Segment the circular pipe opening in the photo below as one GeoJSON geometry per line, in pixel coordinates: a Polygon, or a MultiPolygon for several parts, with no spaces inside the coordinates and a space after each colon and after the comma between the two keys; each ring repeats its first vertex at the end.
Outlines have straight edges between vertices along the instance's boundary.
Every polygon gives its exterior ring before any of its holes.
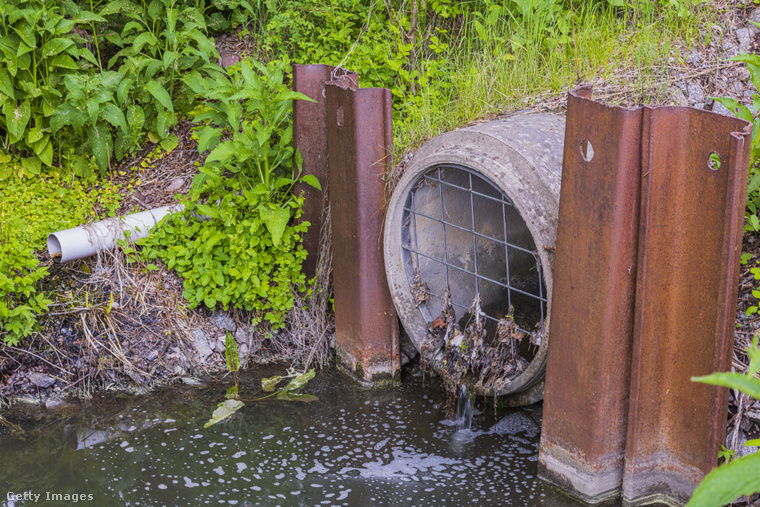
{"type": "MultiPolygon", "coordinates": [[[[499,319],[512,318],[520,331],[526,336],[542,327],[546,312],[546,289],[534,241],[526,223],[510,199],[487,178],[466,167],[453,164],[444,164],[430,168],[414,182],[405,202],[401,234],[404,264],[408,281],[421,310],[430,322],[442,313],[444,292],[448,289],[460,328],[465,329],[472,316],[469,312],[476,294],[480,295],[480,305],[484,314],[487,339],[494,340],[499,319]]],[[[528,363],[535,355],[536,347],[531,345],[529,340],[519,340],[520,354],[528,363]]]]}

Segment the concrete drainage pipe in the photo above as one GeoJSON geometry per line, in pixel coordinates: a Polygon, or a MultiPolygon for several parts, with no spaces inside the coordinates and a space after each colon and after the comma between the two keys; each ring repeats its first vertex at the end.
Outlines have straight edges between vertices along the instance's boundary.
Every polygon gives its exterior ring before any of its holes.
{"type": "MultiPolygon", "coordinates": [[[[542,398],[551,304],[552,282],[565,124],[564,117],[548,114],[526,114],[445,133],[424,144],[409,163],[390,200],[386,218],[384,249],[387,278],[394,302],[404,328],[419,352],[430,345],[429,327],[441,313],[443,296],[447,286],[457,319],[463,330],[474,298],[479,293],[489,338],[493,336],[499,319],[510,315],[522,334],[532,339],[519,341],[521,372],[495,386],[487,393],[503,397],[509,405],[516,406],[535,402],[542,398]]],[[[444,349],[431,353],[431,366],[440,372],[444,367],[444,349]]],[[[466,383],[475,384],[477,379],[467,378],[466,383]]]]}

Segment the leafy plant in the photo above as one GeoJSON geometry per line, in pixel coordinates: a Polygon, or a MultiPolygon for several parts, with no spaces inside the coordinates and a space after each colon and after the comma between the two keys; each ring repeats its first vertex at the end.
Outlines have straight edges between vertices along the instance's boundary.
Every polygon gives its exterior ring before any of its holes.
{"type": "Polygon", "coordinates": [[[70,73],[78,73],[83,60],[96,63],[96,59],[87,48],[78,46],[75,41],[83,39],[71,33],[77,24],[97,21],[97,15],[74,7],[71,12],[65,12],[61,3],[54,0],[23,0],[0,3],[0,109],[0,133],[5,153],[17,153],[30,159],[23,164],[27,174],[39,174],[43,166],[52,166],[54,150],[50,120],[63,96],[63,78],[70,73]]]}
{"type": "MultiPolygon", "coordinates": [[[[213,148],[194,180],[192,191],[186,200],[184,215],[169,216],[161,227],[143,242],[147,258],[161,258],[184,279],[184,294],[192,309],[202,303],[212,309],[218,306],[242,308],[256,312],[255,323],[267,320],[275,329],[281,327],[285,314],[293,305],[292,286],[303,286],[305,278],[300,269],[306,253],[301,244],[309,222],[298,223],[304,199],[289,192],[300,174],[300,155],[296,152],[297,170],[293,176],[292,100],[306,97],[288,90],[284,84],[283,63],[271,63],[267,68],[255,61],[252,67],[244,61],[241,66],[230,70],[229,78],[203,76],[198,72],[189,73],[187,80],[194,92],[208,99],[203,112],[195,117],[196,122],[207,122],[200,132],[199,152],[213,148]],[[229,138],[216,145],[224,136],[229,138]]],[[[320,187],[312,175],[299,180],[320,187]]]]}
{"type": "MultiPolygon", "coordinates": [[[[749,496],[760,491],[760,453],[756,453],[739,458],[734,459],[709,473],[695,491],[686,507],[718,507],[730,503],[739,497],[744,495],[749,496]]],[[[756,333],[751,344],[746,350],[750,361],[746,374],[731,372],[721,372],[701,377],[692,377],[692,381],[700,382],[735,389],[756,399],[760,399],[760,379],[755,377],[760,370],[760,349],[758,345],[758,336],[756,333]]],[[[748,442],[744,445],[754,445],[760,442],[748,442]]]]}
{"type": "Polygon", "coordinates": [[[37,314],[46,310],[51,301],[45,298],[43,294],[37,292],[36,283],[47,274],[47,268],[40,268],[32,247],[22,242],[18,234],[14,233],[13,229],[23,227],[23,222],[6,220],[4,214],[0,213],[0,333],[5,343],[15,346],[24,337],[31,333],[36,322],[37,314]]]}

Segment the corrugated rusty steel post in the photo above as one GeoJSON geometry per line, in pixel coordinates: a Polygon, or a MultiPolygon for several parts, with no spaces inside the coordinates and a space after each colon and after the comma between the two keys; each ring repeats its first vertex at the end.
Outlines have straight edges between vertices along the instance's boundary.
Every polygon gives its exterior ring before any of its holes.
{"type": "MultiPolygon", "coordinates": [[[[304,193],[304,212],[301,220],[308,221],[311,225],[304,237],[304,246],[308,253],[302,269],[308,278],[315,276],[319,250],[320,233],[325,206],[327,202],[327,139],[325,101],[325,82],[332,81],[336,68],[329,65],[318,64],[314,65],[293,65],[293,91],[299,92],[315,100],[317,102],[293,101],[293,131],[294,147],[299,149],[303,159],[302,175],[311,174],[316,176],[323,188],[322,192],[308,185],[298,184],[293,191],[297,194],[304,193]]],[[[346,71],[342,69],[336,70],[343,75],[358,87],[358,77],[356,73],[346,71]]]]}
{"type": "Polygon", "coordinates": [[[558,229],[544,409],[544,421],[540,447],[539,476],[585,501],[594,503],[618,496],[622,481],[629,388],[630,354],[634,312],[639,203],[641,111],[606,106],[590,100],[591,88],[582,88],[569,94],[568,103],[558,229]]]}
{"type": "Polygon", "coordinates": [[[336,350],[340,360],[364,380],[390,379],[399,371],[398,320],[385,277],[382,240],[385,209],[385,177],[392,152],[392,118],[390,90],[375,88],[358,89],[347,78],[326,83],[328,166],[332,230],[333,272],[336,330],[336,350]]]}
{"type": "Polygon", "coordinates": [[[749,122],[687,107],[644,108],[642,140],[642,196],[630,407],[623,492],[624,502],[630,506],[660,501],[672,504],[686,502],[701,479],[717,464],[717,450],[725,437],[728,390],[689,381],[691,377],[729,370],[730,366],[751,131],[749,122]],[[719,168],[709,157],[717,153],[721,162],[719,168]]]}

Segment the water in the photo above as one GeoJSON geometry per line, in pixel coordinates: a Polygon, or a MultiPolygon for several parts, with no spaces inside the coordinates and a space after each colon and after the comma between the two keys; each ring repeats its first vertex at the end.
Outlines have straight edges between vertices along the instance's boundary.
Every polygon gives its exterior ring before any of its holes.
{"type": "MultiPolygon", "coordinates": [[[[25,492],[42,495],[90,495],[79,502],[92,505],[392,505],[451,505],[490,504],[525,506],[542,505],[577,505],[536,479],[540,407],[500,414],[477,412],[464,392],[465,404],[454,423],[445,420],[446,396],[438,384],[429,380],[423,388],[420,377],[407,375],[400,388],[365,390],[342,375],[322,372],[304,390],[320,398],[311,404],[277,401],[250,402],[230,420],[205,430],[203,426],[227,387],[227,383],[202,388],[174,387],[150,396],[98,396],[73,415],[63,415],[54,420],[14,419],[28,431],[25,442],[0,429],[0,455],[4,457],[0,473],[0,502],[6,506],[33,505],[34,501],[22,499],[25,492]]],[[[271,375],[282,371],[248,372],[242,378],[241,393],[254,395],[262,374],[271,375]]]]}

